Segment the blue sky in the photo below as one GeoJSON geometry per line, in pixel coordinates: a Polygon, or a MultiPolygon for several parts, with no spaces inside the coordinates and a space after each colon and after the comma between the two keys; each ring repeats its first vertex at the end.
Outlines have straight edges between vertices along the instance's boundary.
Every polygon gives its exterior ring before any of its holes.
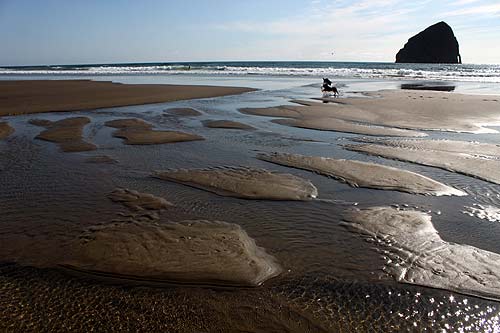
{"type": "Polygon", "coordinates": [[[469,63],[500,63],[500,0],[360,0],[356,1],[290,0],[194,0],[172,1],[148,0],[139,1],[125,0],[70,0],[0,0],[0,65],[61,64],[88,63],[234,60],[320,60],[343,61],[393,61],[397,52],[410,37],[430,25],[443,20],[452,26],[460,44],[463,61],[469,63]]]}

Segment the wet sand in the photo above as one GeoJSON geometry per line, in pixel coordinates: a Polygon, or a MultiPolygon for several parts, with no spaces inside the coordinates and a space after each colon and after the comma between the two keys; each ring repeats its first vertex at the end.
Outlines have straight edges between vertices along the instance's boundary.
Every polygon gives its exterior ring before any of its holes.
{"type": "MultiPolygon", "coordinates": [[[[499,326],[499,305],[469,295],[498,299],[497,273],[498,231],[496,220],[500,188],[496,185],[433,168],[388,160],[383,162],[398,169],[383,168],[381,174],[389,179],[377,178],[376,164],[365,162],[340,164],[332,171],[330,162],[319,166],[309,160],[293,159],[290,169],[255,159],[256,152],[279,151],[308,155],[375,160],[343,149],[341,144],[352,143],[352,135],[305,130],[268,123],[265,131],[237,131],[205,128],[200,121],[168,115],[163,104],[77,113],[91,118],[88,137],[101,148],[102,154],[121,163],[105,165],[85,162],[99,157],[88,154],[62,154],[32,140],[38,129],[28,124],[29,115],[9,118],[17,134],[1,145],[0,174],[1,243],[0,294],[0,330],[71,330],[136,331],[309,332],[404,331],[487,331],[499,326]],[[121,131],[183,130],[207,137],[207,141],[180,145],[126,146],[111,137],[105,124],[121,131]],[[335,177],[340,175],[354,186],[370,185],[411,188],[422,179],[396,172],[407,168],[427,176],[420,190],[440,193],[431,177],[466,190],[470,196],[447,198],[353,188],[299,168],[335,177]],[[383,214],[369,208],[366,213],[342,220],[342,216],[354,207],[392,206],[399,207],[419,207],[429,213],[393,213],[398,210],[387,207],[383,214]],[[151,170],[167,170],[170,182],[151,178],[151,170]],[[314,183],[321,189],[321,200],[311,200],[318,193],[314,183]],[[262,171],[263,167],[291,174],[262,171]],[[225,196],[256,199],[243,201],[225,196]],[[425,221],[431,216],[436,228],[425,221]],[[292,140],[311,135],[311,140],[292,140]],[[461,213],[464,207],[472,216],[461,213]],[[276,278],[277,268],[284,270],[276,278]],[[205,288],[214,285],[226,288],[205,288]]],[[[241,120],[253,125],[251,117],[240,115],[232,119],[228,110],[282,100],[282,93],[265,92],[236,97],[174,103],[194,109],[209,110],[215,119],[241,120]]],[[[470,154],[485,147],[493,161],[496,147],[468,144],[413,140],[393,140],[416,156],[424,152],[458,154],[461,144],[470,154]]],[[[297,112],[284,108],[273,108],[288,114],[286,121],[301,118],[297,112]]],[[[353,124],[376,128],[369,122],[347,120],[353,124]]],[[[49,127],[53,122],[41,121],[37,124],[49,127]]]]}
{"type": "Polygon", "coordinates": [[[133,119],[119,119],[106,122],[105,125],[109,127],[119,128],[113,134],[113,136],[124,139],[124,143],[128,145],[147,145],[171,143],[204,140],[204,138],[200,136],[192,134],[176,131],[167,131],[153,130],[151,124],[139,119],[131,118],[133,119]]]}
{"type": "MultiPolygon", "coordinates": [[[[374,125],[404,129],[450,131],[472,133],[496,133],[496,131],[482,126],[500,124],[500,99],[493,97],[488,97],[473,95],[452,94],[444,92],[421,91],[417,92],[407,91],[390,90],[366,94],[370,98],[336,98],[333,103],[307,103],[307,105],[274,107],[270,108],[242,109],[243,113],[258,115],[295,118],[300,125],[300,120],[307,119],[331,118],[374,125]]],[[[415,136],[413,133],[400,136],[415,136]]]]}
{"type": "Polygon", "coordinates": [[[132,210],[136,211],[145,210],[161,210],[166,209],[174,205],[163,198],[157,197],[151,194],[145,193],[141,193],[137,191],[126,189],[116,189],[107,196],[112,201],[120,203],[125,206],[132,210]]]}
{"type": "Polygon", "coordinates": [[[425,140],[403,139],[398,140],[396,139],[388,139],[390,140],[383,139],[373,140],[364,138],[355,140],[353,141],[368,143],[373,143],[387,145],[393,147],[398,147],[407,149],[420,150],[422,149],[458,153],[463,153],[480,156],[500,157],[500,146],[495,144],[487,143],[483,143],[475,141],[466,141],[448,140],[444,139],[440,140],[425,140]]]}
{"type": "Polygon", "coordinates": [[[202,115],[202,113],[194,109],[190,108],[172,108],[165,110],[165,113],[169,115],[178,116],[193,117],[202,115]]]}
{"type": "Polygon", "coordinates": [[[233,129],[246,130],[251,130],[255,129],[255,128],[249,125],[234,121],[226,120],[207,120],[202,122],[205,127],[212,128],[233,129]]]}
{"type": "Polygon", "coordinates": [[[354,187],[362,187],[385,190],[392,190],[406,192],[415,194],[432,195],[440,196],[445,195],[451,195],[464,196],[466,193],[416,173],[400,169],[377,164],[351,160],[307,156],[292,154],[285,154],[275,153],[273,154],[262,154],[256,155],[259,159],[273,163],[307,170],[319,173],[323,175],[335,178],[345,182],[354,187]]]}
{"type": "Polygon", "coordinates": [[[93,227],[80,236],[79,240],[73,243],[70,258],[60,264],[67,268],[102,276],[129,279],[136,279],[160,282],[203,285],[257,286],[280,273],[281,269],[274,259],[255,243],[238,225],[221,222],[201,221],[186,221],[156,225],[147,222],[117,223],[93,227]]]}
{"type": "Polygon", "coordinates": [[[2,140],[6,138],[13,133],[14,133],[14,128],[13,128],[6,122],[0,122],[0,140],[2,140]]]}
{"type": "Polygon", "coordinates": [[[23,81],[0,81],[0,98],[2,102],[0,106],[0,116],[47,112],[61,112],[102,108],[165,102],[199,98],[205,98],[237,94],[253,91],[256,89],[233,87],[198,86],[143,84],[123,84],[106,81],[74,80],[35,80],[23,81]]]}
{"type": "Polygon", "coordinates": [[[154,177],[165,180],[177,182],[215,193],[219,195],[247,199],[288,200],[297,200],[301,201],[308,200],[317,197],[318,193],[316,187],[309,181],[290,174],[275,173],[262,169],[227,167],[220,167],[222,168],[204,169],[185,169],[165,171],[159,171],[154,174],[154,177]]]}
{"type": "Polygon", "coordinates": [[[455,172],[474,177],[500,185],[500,160],[476,157],[468,154],[443,151],[416,149],[410,149],[374,144],[361,144],[359,145],[346,145],[345,148],[349,150],[360,152],[376,156],[381,156],[386,158],[410,162],[439,168],[450,171],[455,172]]]}
{"type": "Polygon", "coordinates": [[[273,117],[286,118],[292,119],[276,119],[272,121],[278,124],[315,130],[343,132],[357,134],[379,136],[423,137],[427,136],[425,133],[406,129],[370,125],[366,122],[363,123],[358,120],[353,121],[339,118],[332,110],[326,108],[321,104],[308,103],[306,106],[288,106],[265,108],[242,108],[239,112],[252,115],[273,117]]]}
{"type": "Polygon", "coordinates": [[[432,224],[430,215],[419,211],[406,211],[388,207],[375,207],[362,210],[356,210],[347,214],[344,219],[347,226],[371,237],[370,242],[378,242],[380,252],[385,254],[386,262],[384,270],[398,281],[460,292],[496,300],[500,300],[500,255],[495,253],[486,251],[472,246],[447,242],[442,239],[432,224]]]}
{"type": "Polygon", "coordinates": [[[34,119],[30,120],[30,124],[47,128],[35,137],[38,139],[57,143],[62,151],[67,152],[76,152],[89,151],[97,149],[97,146],[91,143],[84,141],[82,137],[83,133],[83,128],[90,123],[90,119],[87,117],[72,117],[53,122],[46,120],[34,119]]]}

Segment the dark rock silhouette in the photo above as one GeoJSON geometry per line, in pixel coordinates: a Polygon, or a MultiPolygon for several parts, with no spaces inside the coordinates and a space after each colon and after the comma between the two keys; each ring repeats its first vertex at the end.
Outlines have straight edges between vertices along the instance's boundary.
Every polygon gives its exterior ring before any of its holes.
{"type": "Polygon", "coordinates": [[[401,50],[396,54],[396,63],[455,63],[453,64],[461,63],[461,57],[459,51],[459,44],[450,26],[444,22],[439,22],[427,28],[413,37],[411,37],[401,50]]]}

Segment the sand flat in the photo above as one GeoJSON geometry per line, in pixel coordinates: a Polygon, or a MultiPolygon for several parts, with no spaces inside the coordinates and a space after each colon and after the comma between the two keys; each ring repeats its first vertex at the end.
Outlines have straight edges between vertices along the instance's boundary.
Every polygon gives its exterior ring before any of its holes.
{"type": "Polygon", "coordinates": [[[27,80],[9,81],[0,81],[0,98],[2,102],[0,106],[0,116],[46,112],[86,110],[91,109],[155,103],[201,98],[217,97],[254,91],[256,89],[236,87],[197,86],[153,84],[123,84],[106,81],[74,80],[27,80]]]}
{"type": "Polygon", "coordinates": [[[10,126],[7,122],[0,122],[0,140],[2,140],[6,138],[12,134],[13,132],[14,134],[14,128],[10,126]]]}
{"type": "Polygon", "coordinates": [[[82,234],[80,238],[72,243],[69,257],[60,264],[65,267],[102,276],[126,278],[139,280],[189,284],[255,287],[280,273],[281,269],[273,257],[256,245],[254,240],[238,225],[215,221],[183,221],[158,224],[147,222],[132,222],[116,223],[93,227],[82,234]]]}
{"type": "Polygon", "coordinates": [[[354,141],[369,143],[373,143],[409,149],[416,149],[433,150],[458,153],[466,153],[472,155],[476,155],[496,157],[500,157],[500,146],[495,144],[466,141],[448,140],[444,139],[438,140],[403,139],[383,139],[373,140],[366,138],[361,139],[355,139],[354,141]]]}
{"type": "Polygon", "coordinates": [[[308,102],[303,105],[274,107],[268,108],[244,109],[239,111],[248,114],[300,119],[307,119],[332,118],[361,123],[402,129],[421,130],[432,130],[474,133],[494,133],[498,131],[483,126],[500,124],[500,99],[487,99],[479,95],[465,95],[447,92],[387,90],[366,94],[369,98],[336,98],[333,103],[316,103],[308,102]]]}
{"type": "Polygon", "coordinates": [[[37,139],[53,142],[58,144],[62,151],[67,152],[77,152],[94,150],[98,148],[94,144],[84,141],[82,137],[84,126],[91,122],[88,117],[71,117],[52,122],[48,120],[33,119],[29,121],[33,125],[45,127],[46,129],[36,136],[37,139]]]}
{"type": "Polygon", "coordinates": [[[345,215],[344,220],[347,227],[368,236],[377,244],[379,252],[384,255],[386,261],[383,270],[398,281],[453,291],[491,299],[500,300],[500,255],[495,253],[464,244],[457,244],[444,241],[433,226],[430,215],[419,211],[404,211],[389,207],[374,207],[369,209],[353,210],[345,215]]]}
{"type": "Polygon", "coordinates": [[[323,104],[311,102],[303,103],[299,106],[286,106],[263,108],[243,108],[238,111],[246,114],[282,118],[286,118],[272,120],[272,122],[288,126],[303,128],[314,130],[333,131],[365,135],[384,136],[417,137],[424,137],[428,135],[418,131],[392,127],[388,126],[382,126],[365,121],[345,119],[337,116],[330,105],[326,106],[323,104]]]}
{"type": "Polygon", "coordinates": [[[154,172],[154,177],[165,180],[172,181],[208,191],[219,195],[247,199],[286,200],[297,200],[301,201],[308,200],[317,197],[318,193],[316,187],[309,181],[293,175],[272,172],[262,169],[235,167],[219,167],[221,168],[201,169],[184,169],[161,171],[154,172]]]}
{"type": "Polygon", "coordinates": [[[362,144],[358,145],[348,145],[344,146],[346,149],[354,151],[361,152],[376,156],[381,156],[387,158],[415,163],[424,165],[431,166],[477,178],[494,183],[500,184],[500,160],[492,159],[487,159],[474,156],[468,154],[440,151],[413,149],[408,149],[375,144],[362,144]]]}
{"type": "Polygon", "coordinates": [[[444,195],[451,195],[464,196],[466,193],[416,173],[396,168],[373,163],[351,160],[306,156],[294,154],[272,153],[274,154],[258,154],[257,158],[269,162],[287,166],[311,171],[341,180],[354,187],[361,187],[385,190],[392,190],[416,194],[443,196],[444,195]]]}
{"type": "Polygon", "coordinates": [[[386,136],[409,137],[422,137],[427,136],[426,134],[421,132],[390,127],[386,127],[371,125],[366,125],[340,119],[330,118],[307,118],[303,119],[278,119],[271,121],[283,125],[314,130],[331,131],[376,136],[386,136]]]}
{"type": "Polygon", "coordinates": [[[251,130],[255,129],[255,128],[249,125],[235,121],[225,120],[207,120],[202,122],[205,127],[212,128],[232,129],[247,130],[251,130]]]}

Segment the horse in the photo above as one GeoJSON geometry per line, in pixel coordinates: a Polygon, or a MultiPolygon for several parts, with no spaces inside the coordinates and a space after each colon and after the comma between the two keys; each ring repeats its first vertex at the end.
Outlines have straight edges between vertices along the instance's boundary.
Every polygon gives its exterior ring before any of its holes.
{"type": "Polygon", "coordinates": [[[323,84],[321,90],[324,93],[333,93],[334,97],[338,96],[339,94],[338,90],[328,78],[323,78],[323,84]]]}

